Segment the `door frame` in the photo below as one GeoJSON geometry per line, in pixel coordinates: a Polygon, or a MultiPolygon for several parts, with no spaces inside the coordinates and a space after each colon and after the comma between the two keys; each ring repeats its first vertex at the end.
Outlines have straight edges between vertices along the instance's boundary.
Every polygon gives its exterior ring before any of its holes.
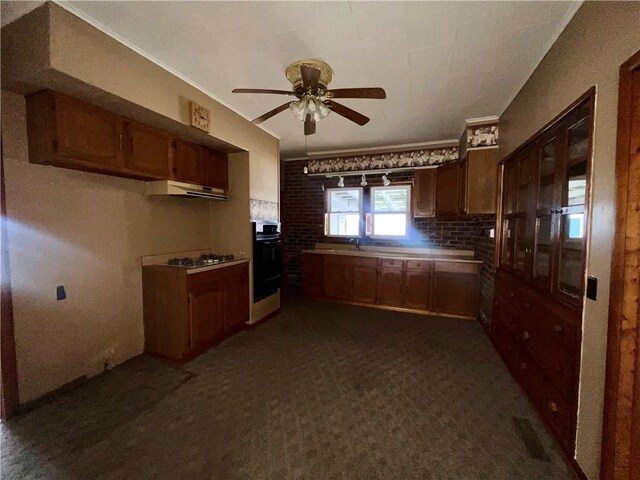
{"type": "Polygon", "coordinates": [[[640,477],[640,326],[639,313],[640,284],[637,265],[640,242],[640,212],[637,208],[640,197],[640,150],[632,151],[633,81],[634,72],[640,71],[640,50],[620,67],[616,164],[616,213],[614,247],[612,259],[611,290],[610,296],[604,414],[600,479],[605,480],[629,480],[640,477]]]}
{"type": "Polygon", "coordinates": [[[4,155],[2,143],[0,139],[0,235],[2,270],[0,313],[0,419],[4,420],[15,413],[19,405],[16,354],[13,317],[13,310],[8,243],[8,229],[6,200],[4,155]]]}

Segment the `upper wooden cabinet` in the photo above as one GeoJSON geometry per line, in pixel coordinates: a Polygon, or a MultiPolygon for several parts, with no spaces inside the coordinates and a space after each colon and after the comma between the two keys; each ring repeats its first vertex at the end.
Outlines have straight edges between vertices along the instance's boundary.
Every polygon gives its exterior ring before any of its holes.
{"type": "Polygon", "coordinates": [[[498,148],[489,149],[469,150],[461,163],[459,179],[460,183],[460,196],[459,209],[460,213],[473,215],[478,214],[492,214],[496,212],[498,161],[498,148]]]}
{"type": "Polygon", "coordinates": [[[205,147],[178,139],[175,139],[175,156],[173,173],[176,180],[183,182],[191,183],[204,186],[207,182],[207,173],[205,151],[205,147]]]}
{"type": "Polygon", "coordinates": [[[119,117],[70,97],[50,92],[40,92],[27,96],[27,121],[30,161],[34,163],[59,165],[68,168],[109,173],[122,174],[124,169],[124,154],[123,150],[124,134],[124,121],[119,117]]]}
{"type": "Polygon", "coordinates": [[[29,151],[30,162],[146,180],[175,180],[228,191],[228,162],[226,153],[215,150],[183,140],[163,131],[124,118],[74,98],[51,91],[42,91],[26,96],[29,151]]]}
{"type": "Polygon", "coordinates": [[[227,191],[228,189],[228,158],[226,153],[211,149],[205,149],[206,161],[206,171],[207,181],[205,185],[210,187],[217,188],[227,191]]]}
{"type": "Polygon", "coordinates": [[[436,187],[436,178],[437,168],[431,168],[416,170],[415,175],[415,182],[412,194],[413,200],[413,207],[414,217],[435,217],[436,187]]]}
{"type": "Polygon", "coordinates": [[[460,184],[459,180],[460,168],[460,162],[455,162],[438,167],[436,171],[436,202],[435,206],[436,212],[436,217],[442,219],[456,219],[459,214],[459,190],[460,184]]]}
{"type": "Polygon", "coordinates": [[[134,172],[148,175],[151,178],[163,179],[170,178],[171,174],[171,168],[173,161],[173,136],[152,128],[132,122],[128,122],[126,126],[127,142],[125,154],[126,160],[126,168],[134,172]]]}

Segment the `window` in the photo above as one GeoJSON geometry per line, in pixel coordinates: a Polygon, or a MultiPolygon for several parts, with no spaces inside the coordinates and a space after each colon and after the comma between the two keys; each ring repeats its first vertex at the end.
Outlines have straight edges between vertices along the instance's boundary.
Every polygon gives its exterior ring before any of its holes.
{"type": "Polygon", "coordinates": [[[367,233],[373,236],[396,237],[404,237],[408,235],[408,228],[410,221],[411,190],[409,185],[401,186],[377,187],[371,187],[371,209],[370,224],[368,217],[367,233]]]}
{"type": "Polygon", "coordinates": [[[360,235],[360,225],[362,213],[362,188],[336,188],[327,190],[327,209],[325,229],[326,236],[341,236],[356,237],[360,235]]]}

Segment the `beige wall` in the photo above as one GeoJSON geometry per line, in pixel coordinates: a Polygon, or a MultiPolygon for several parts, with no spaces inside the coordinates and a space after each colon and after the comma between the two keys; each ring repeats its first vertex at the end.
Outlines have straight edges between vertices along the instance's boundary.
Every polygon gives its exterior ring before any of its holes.
{"type": "Polygon", "coordinates": [[[180,79],[55,4],[47,4],[2,29],[2,135],[6,165],[7,204],[10,221],[9,242],[12,276],[20,400],[26,402],[81,376],[100,372],[107,357],[115,364],[141,353],[143,346],[142,298],[139,256],[207,247],[226,252],[251,255],[249,197],[277,202],[279,191],[279,140],[180,79]],[[230,202],[217,203],[201,199],[145,198],[144,182],[73,171],[28,163],[24,98],[7,90],[23,94],[42,88],[59,90],[167,130],[246,153],[230,155],[230,202]],[[212,111],[211,137],[195,131],[188,126],[188,103],[191,99],[212,111]],[[55,286],[66,285],[67,300],[55,302],[55,286]]]}
{"type": "Polygon", "coordinates": [[[106,359],[119,363],[141,352],[143,347],[142,302],[140,256],[150,254],[209,247],[209,201],[199,199],[149,198],[144,196],[144,182],[32,164],[28,160],[24,96],[2,91],[2,139],[6,170],[6,192],[9,220],[9,243],[20,400],[24,403],[83,375],[92,375],[100,372],[106,359]],[[56,302],[56,288],[65,285],[67,300],[56,302]]]}
{"type": "Polygon", "coordinates": [[[593,85],[597,86],[592,188],[593,192],[587,270],[587,274],[599,278],[598,301],[586,300],[584,317],[576,456],[577,461],[590,479],[597,479],[599,469],[606,348],[606,342],[610,273],[615,207],[615,162],[618,79],[620,65],[640,48],[640,2],[585,2],[522,89],[501,117],[501,156],[505,156],[531,136],[593,85]]]}

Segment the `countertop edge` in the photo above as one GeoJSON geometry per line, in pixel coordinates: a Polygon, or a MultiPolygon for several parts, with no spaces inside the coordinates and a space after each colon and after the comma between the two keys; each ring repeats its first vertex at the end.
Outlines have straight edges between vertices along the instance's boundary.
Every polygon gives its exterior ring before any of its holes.
{"type": "Polygon", "coordinates": [[[432,255],[422,255],[411,254],[403,255],[398,253],[387,255],[383,252],[351,251],[347,250],[343,251],[335,250],[313,249],[302,250],[302,253],[306,253],[328,255],[352,256],[370,258],[379,258],[405,260],[422,260],[442,262],[469,263],[481,264],[485,263],[481,260],[470,258],[462,258],[451,255],[443,256],[440,257],[432,255]]]}
{"type": "Polygon", "coordinates": [[[156,264],[144,265],[143,268],[160,268],[181,271],[188,275],[205,272],[207,271],[229,267],[251,262],[249,258],[244,258],[213,265],[205,266],[201,267],[189,268],[182,268],[174,266],[170,266],[165,264],[156,264]]]}

